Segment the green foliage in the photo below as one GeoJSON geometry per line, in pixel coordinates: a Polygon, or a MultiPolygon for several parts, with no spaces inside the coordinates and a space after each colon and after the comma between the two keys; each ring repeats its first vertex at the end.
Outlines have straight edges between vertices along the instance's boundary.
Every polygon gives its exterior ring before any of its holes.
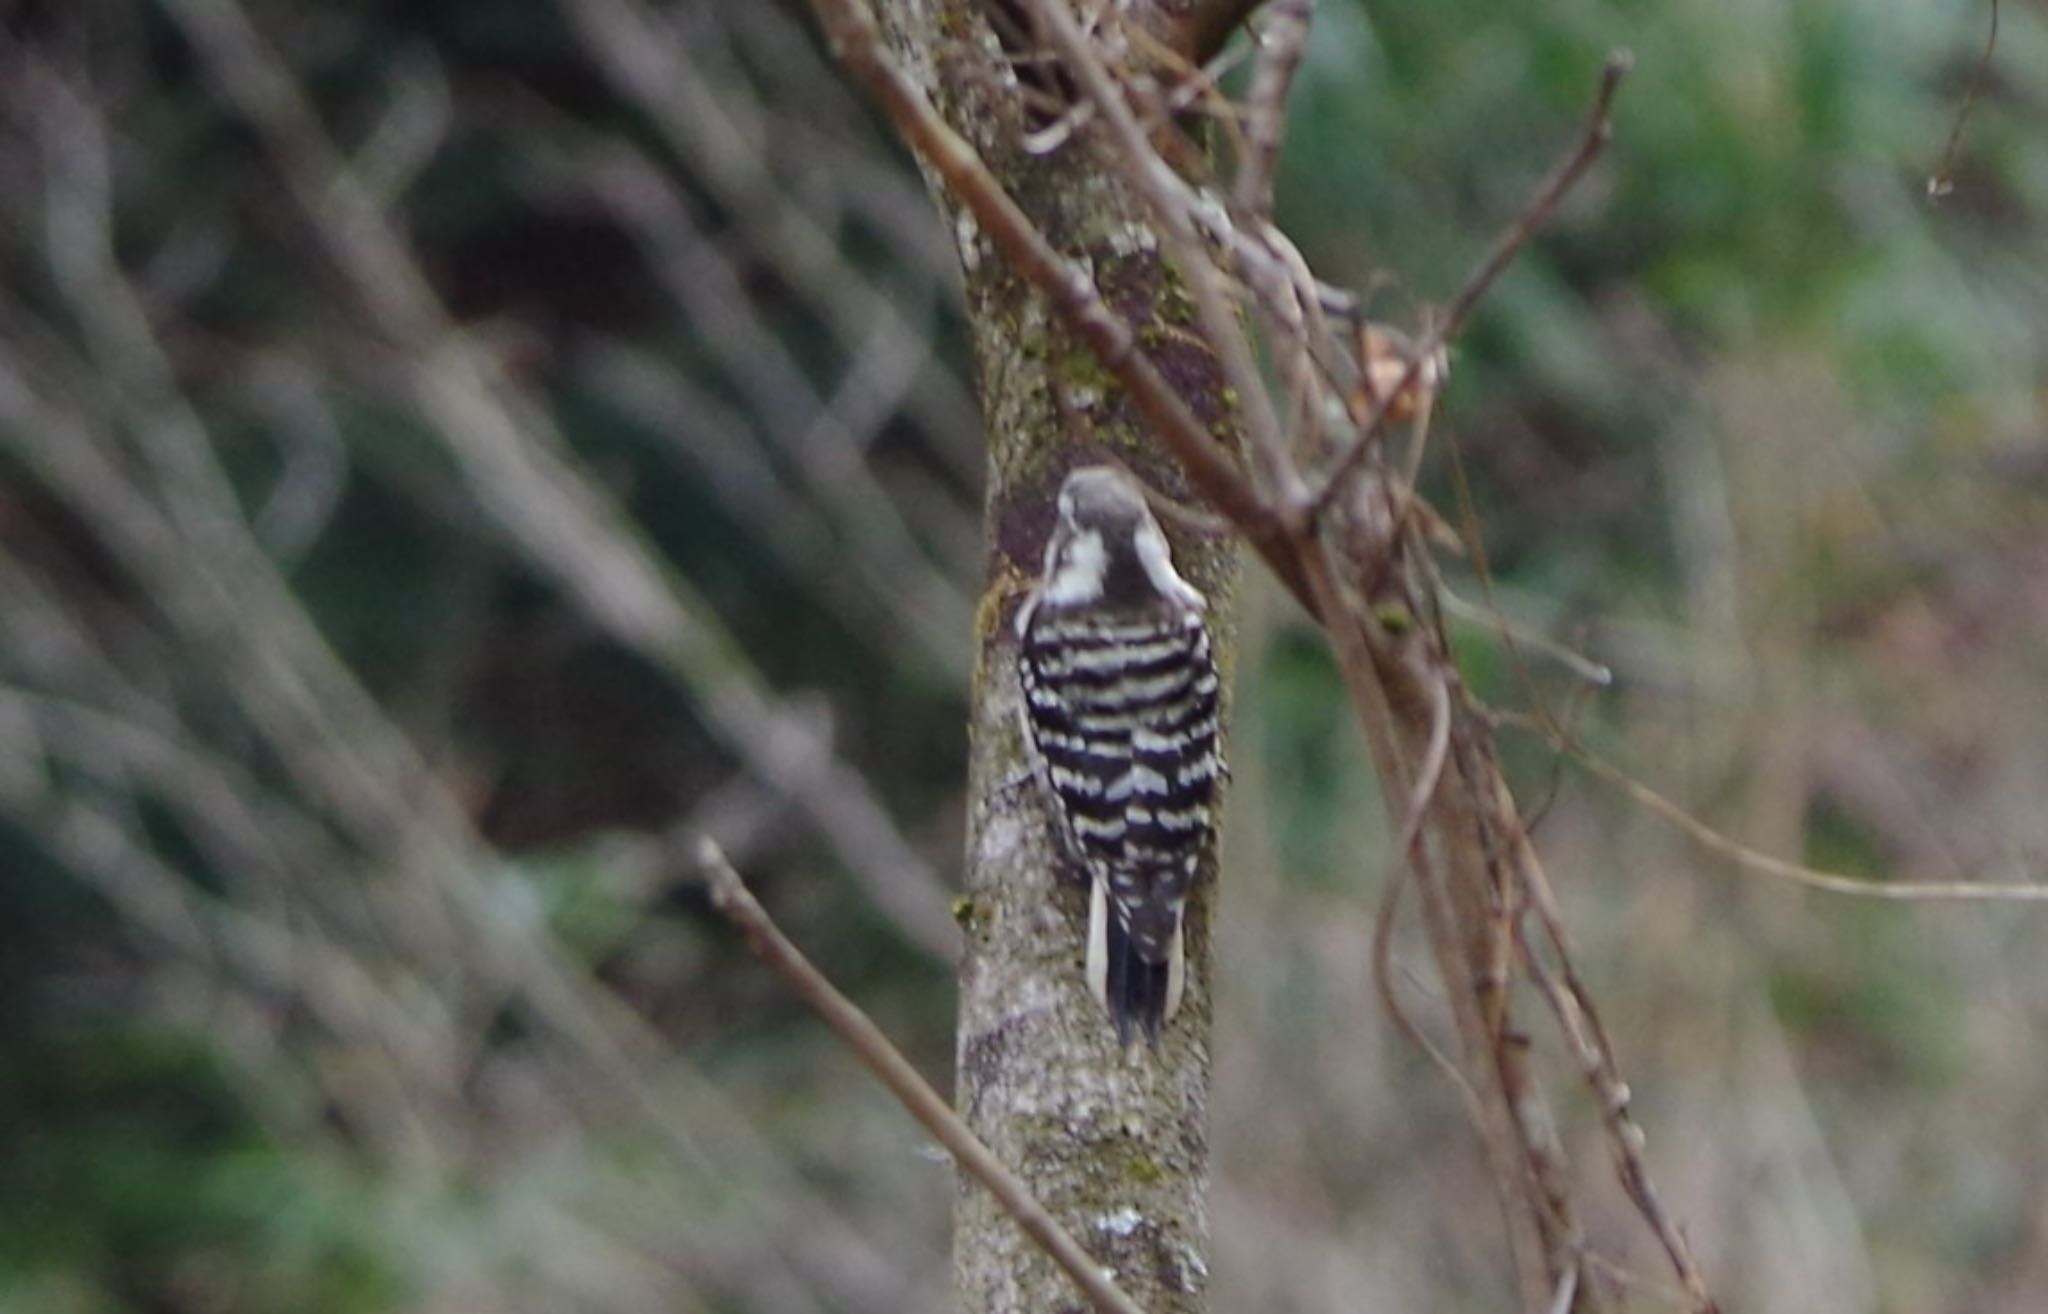
{"type": "Polygon", "coordinates": [[[264,1135],[206,1038],[152,1025],[33,1022],[14,1034],[0,1077],[0,1309],[28,1314],[124,1307],[131,1300],[172,1299],[179,1307],[251,1314],[284,1308],[339,1314],[388,1309],[401,1290],[389,1237],[381,1230],[376,1199],[350,1170],[264,1135]]]}

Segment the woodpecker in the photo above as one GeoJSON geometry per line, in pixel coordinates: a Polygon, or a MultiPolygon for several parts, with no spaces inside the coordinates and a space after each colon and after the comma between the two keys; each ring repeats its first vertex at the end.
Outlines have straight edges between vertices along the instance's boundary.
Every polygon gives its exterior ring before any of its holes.
{"type": "Polygon", "coordinates": [[[1217,751],[1218,680],[1205,621],[1206,599],[1175,570],[1164,535],[1131,475],[1107,465],[1076,468],[1062,484],[1041,578],[1016,618],[1024,731],[1062,843],[1090,887],[1090,916],[1085,960],[1087,981],[1127,1046],[1138,1030],[1156,1047],[1163,1026],[1179,1008],[1185,985],[1183,913],[1201,858],[1213,837],[1213,803],[1222,766],[1217,751]]]}

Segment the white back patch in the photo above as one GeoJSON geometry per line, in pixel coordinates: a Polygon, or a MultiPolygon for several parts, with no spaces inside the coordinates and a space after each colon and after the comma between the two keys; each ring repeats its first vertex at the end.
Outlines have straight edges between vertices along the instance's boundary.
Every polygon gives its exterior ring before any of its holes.
{"type": "Polygon", "coordinates": [[[1043,601],[1056,606],[1084,605],[1101,598],[1107,566],[1107,551],[1100,530],[1088,529],[1079,532],[1069,541],[1043,593],[1043,601]]]}
{"type": "Polygon", "coordinates": [[[1135,542],[1137,556],[1155,590],[1164,598],[1171,599],[1198,611],[1206,608],[1206,598],[1180,576],[1172,563],[1168,546],[1161,530],[1148,514],[1136,529],[1135,542]]]}

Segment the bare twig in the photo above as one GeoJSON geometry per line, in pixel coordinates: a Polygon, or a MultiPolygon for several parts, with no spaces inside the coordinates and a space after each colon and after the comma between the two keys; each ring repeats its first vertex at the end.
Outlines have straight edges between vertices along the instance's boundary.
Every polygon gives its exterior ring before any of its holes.
{"type": "Polygon", "coordinates": [[[1271,213],[1274,175],[1286,127],[1286,101],[1306,45],[1315,0],[1269,0],[1257,33],[1258,52],[1245,111],[1245,153],[1239,164],[1234,198],[1240,211],[1262,217],[1271,213]]]}
{"type": "Polygon", "coordinates": [[[1097,1309],[1108,1314],[1142,1314],[1138,1306],[1116,1286],[1105,1271],[1052,1216],[1019,1178],[1001,1163],[857,1005],[840,993],[778,928],[713,841],[701,840],[696,858],[715,905],[747,939],[756,953],[837,1033],[861,1062],[945,1148],[958,1166],[981,1182],[1029,1235],[1071,1277],[1097,1309]]]}
{"type": "Polygon", "coordinates": [[[1319,518],[1359,466],[1391,410],[1433,366],[1442,347],[1461,326],[1465,318],[1551,212],[1603,150],[1612,134],[1611,112],[1614,95],[1632,67],[1634,57],[1626,50],[1613,52],[1606,60],[1587,124],[1575,149],[1540,186],[1531,200],[1469,276],[1440,322],[1421,339],[1408,367],[1394,387],[1385,392],[1359,426],[1358,433],[1306,507],[1309,521],[1319,518]]]}
{"type": "Polygon", "coordinates": [[[1953,172],[1966,125],[1978,102],[1988,77],[1998,38],[2000,14],[2000,0],[1990,0],[1989,28],[1984,48],[1975,66],[1963,100],[1957,111],[1941,154],[1926,183],[1927,196],[1933,201],[1946,196],[1953,192],[1953,172]]]}
{"type": "Polygon", "coordinates": [[[908,143],[963,204],[1018,275],[1040,289],[1053,307],[1118,379],[1205,498],[1241,529],[1286,585],[1306,604],[1308,594],[1297,562],[1276,517],[1260,501],[1224,449],[1141,350],[1128,324],[1106,305],[1086,272],[1057,253],[991,174],[974,149],[947,124],[918,87],[886,51],[872,14],[856,0],[811,0],[839,60],[872,93],[908,143]]]}
{"type": "Polygon", "coordinates": [[[1437,596],[1447,614],[1499,634],[1511,644],[1526,648],[1555,662],[1580,681],[1596,688],[1610,688],[1614,682],[1614,674],[1611,668],[1568,647],[1510,618],[1496,607],[1469,602],[1446,587],[1439,587],[1437,596]]]}
{"type": "Polygon", "coordinates": [[[1209,347],[1236,397],[1236,409],[1244,430],[1253,486],[1265,505],[1289,505],[1298,495],[1299,478],[1284,444],[1269,393],[1258,373],[1248,341],[1216,267],[1204,249],[1189,207],[1181,203],[1179,180],[1151,142],[1108,69],[1096,44],[1084,33],[1062,0],[1036,0],[1035,11],[1069,70],[1074,73],[1096,107],[1116,148],[1111,158],[1146,201],[1166,238],[1175,267],[1192,294],[1209,347]]]}
{"type": "Polygon", "coordinates": [[[1484,1132],[1484,1107],[1476,1090],[1457,1063],[1423,1033],[1406,1012],[1393,985],[1391,966],[1391,939],[1401,895],[1412,870],[1410,851],[1419,837],[1448,758],[1451,703],[1447,682],[1440,680],[1433,686],[1431,732],[1422,767],[1401,818],[1392,860],[1382,880],[1382,894],[1372,933],[1372,967],[1375,986],[1387,1015],[1401,1034],[1433,1063],[1458,1093],[1475,1127],[1484,1132]]]}
{"type": "MultiPolygon", "coordinates": [[[[1385,796],[1411,796],[1418,775],[1408,760],[1402,725],[1377,668],[1365,621],[1349,613],[1329,546],[1317,535],[1303,544],[1303,565],[1328,634],[1385,796]]],[[[1483,865],[1466,852],[1450,855],[1440,866],[1429,845],[1412,845],[1408,854],[1433,955],[1444,981],[1460,1044],[1468,1063],[1481,1066],[1493,1052],[1497,1024],[1488,1014],[1470,978],[1474,965],[1466,947],[1479,922],[1460,916],[1459,905],[1472,903],[1472,892],[1457,885],[1487,878],[1483,865]]],[[[1527,1160],[1527,1131],[1504,1081],[1490,1079],[1466,1084],[1477,1095],[1477,1132],[1500,1199],[1517,1283],[1527,1299],[1546,1298],[1551,1290],[1544,1209],[1522,1166],[1527,1160]]]]}
{"type": "Polygon", "coordinates": [[[1560,965],[1554,973],[1545,962],[1539,946],[1530,942],[1526,920],[1517,919],[1517,932],[1524,965],[1544,995],[1597,1102],[1623,1188],[1660,1243],[1696,1314],[1714,1314],[1717,1308],[1692,1257],[1688,1243],[1663,1207],[1643,1157],[1645,1135],[1630,1113],[1633,1093],[1621,1078],[1613,1046],[1590,995],[1574,967],[1554,894],[1525,830],[1508,839],[1524,892],[1560,965]]]}
{"type": "Polygon", "coordinates": [[[1706,1293],[1683,1237],[1664,1210],[1641,1158],[1646,1138],[1629,1113],[1631,1092],[1615,1073],[1612,1054],[1590,1036],[1580,1011],[1585,999],[1575,989],[1560,982],[1523,935],[1525,965],[1559,1023],[1569,1047],[1596,1099],[1618,1175],[1636,1210],[1646,1219],[1689,1293],[1689,1306],[1703,1314],[1712,1314],[1714,1307],[1706,1293]]]}
{"type": "Polygon", "coordinates": [[[2048,884],[1999,881],[1927,882],[1860,878],[1810,867],[1766,854],[1734,840],[1689,813],[1685,808],[1574,742],[1552,736],[1553,744],[1590,772],[1741,871],[1831,893],[1893,902],[2048,902],[2048,884]]]}

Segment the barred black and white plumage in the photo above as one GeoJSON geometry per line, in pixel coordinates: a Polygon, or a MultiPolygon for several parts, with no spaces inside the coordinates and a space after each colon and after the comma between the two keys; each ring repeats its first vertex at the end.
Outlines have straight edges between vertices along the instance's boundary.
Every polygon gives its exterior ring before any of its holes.
{"type": "Polygon", "coordinates": [[[1024,724],[1064,842],[1090,882],[1090,910],[1087,980],[1127,1043],[1136,1027],[1154,1042],[1179,1005],[1184,986],[1183,910],[1213,828],[1212,808],[1220,765],[1216,750],[1218,681],[1205,622],[1206,599],[1175,571],[1164,536],[1130,477],[1112,466],[1074,470],[1063,485],[1040,584],[1017,617],[1024,724]]]}

